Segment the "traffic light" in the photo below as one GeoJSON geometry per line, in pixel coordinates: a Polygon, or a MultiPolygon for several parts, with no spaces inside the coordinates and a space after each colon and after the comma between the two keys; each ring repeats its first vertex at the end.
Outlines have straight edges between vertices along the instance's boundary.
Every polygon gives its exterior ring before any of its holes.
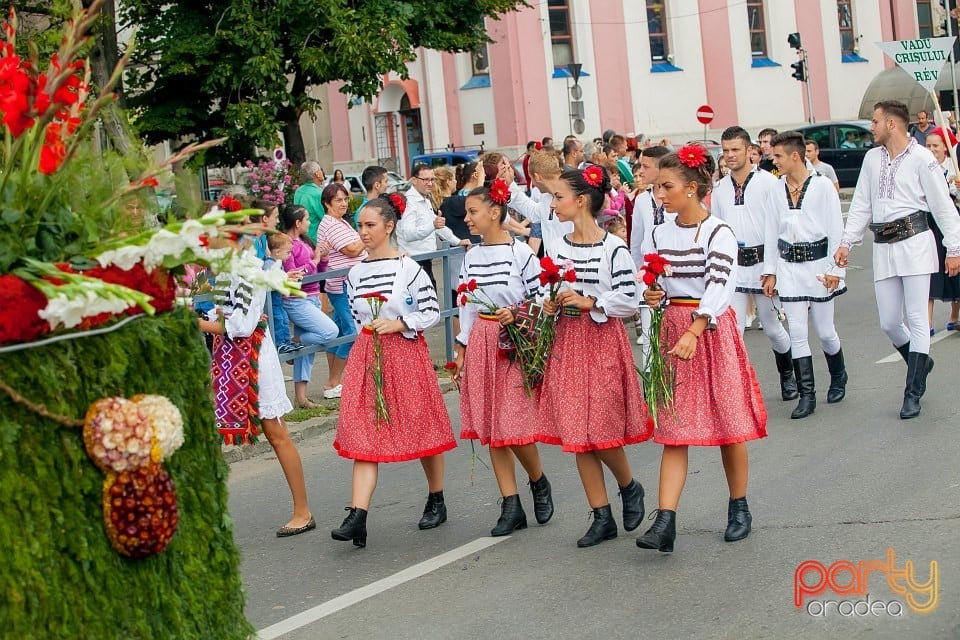
{"type": "Polygon", "coordinates": [[[804,63],[802,60],[798,60],[798,61],[790,65],[794,72],[792,73],[792,77],[799,81],[804,82],[807,80],[806,68],[804,63]]]}
{"type": "Polygon", "coordinates": [[[796,49],[801,49],[801,38],[799,32],[795,32],[788,35],[788,43],[791,48],[796,49]]]}

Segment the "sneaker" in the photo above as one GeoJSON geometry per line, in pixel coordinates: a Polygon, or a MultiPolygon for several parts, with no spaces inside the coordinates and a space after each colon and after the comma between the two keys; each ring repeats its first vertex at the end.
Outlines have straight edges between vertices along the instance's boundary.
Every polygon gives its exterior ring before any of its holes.
{"type": "Polygon", "coordinates": [[[341,384],[329,389],[324,389],[323,395],[325,399],[335,399],[341,397],[342,389],[342,384],[341,384]]]}
{"type": "Polygon", "coordinates": [[[304,345],[288,341],[280,344],[277,348],[279,354],[285,354],[292,353],[298,351],[304,347],[304,345]]]}
{"type": "Polygon", "coordinates": [[[745,328],[748,330],[753,328],[753,325],[757,318],[755,314],[747,314],[746,319],[745,328]]]}

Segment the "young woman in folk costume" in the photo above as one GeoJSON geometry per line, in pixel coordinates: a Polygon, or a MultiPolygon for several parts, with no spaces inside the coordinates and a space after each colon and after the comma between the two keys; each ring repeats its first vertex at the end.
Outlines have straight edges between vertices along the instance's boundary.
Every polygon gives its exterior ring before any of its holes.
{"type": "Polygon", "coordinates": [[[666,209],[678,213],[674,221],[658,226],[653,233],[654,250],[671,263],[671,275],[663,277],[659,290],[647,288],[643,297],[652,308],[658,306],[665,295],[670,300],[664,315],[665,339],[670,349],[667,357],[674,357],[676,381],[673,409],[659,412],[654,441],[664,445],[660,469],[659,508],[654,524],[637,542],[638,547],[670,552],[674,547],[676,510],[687,475],[688,446],[719,446],[729,489],[728,518],[725,541],[743,540],[750,533],[751,519],[746,500],[748,465],[746,441],[766,436],[766,414],[757,382],[730,304],[736,287],[737,240],[729,227],[702,207],[702,200],[712,186],[713,159],[700,145],[689,145],[660,159],[656,190],[666,209]]]}
{"type": "Polygon", "coordinates": [[[344,376],[340,412],[334,445],[340,456],[354,460],[351,508],[341,526],[330,533],[335,540],[350,541],[362,548],[366,543],[366,521],[370,502],[377,483],[379,463],[419,459],[427,479],[429,494],[419,529],[431,529],[446,521],[447,514],[443,496],[444,452],[457,446],[426,344],[420,333],[439,321],[438,297],[428,275],[413,259],[399,254],[391,241],[406,202],[400,194],[392,194],[387,198],[374,198],[362,209],[358,221],[358,232],[367,252],[367,258],[350,269],[347,281],[353,317],[362,330],[348,358],[344,376]],[[386,416],[379,415],[378,398],[385,399],[386,416]],[[380,368],[382,382],[378,387],[374,373],[380,368]]]}
{"type": "Polygon", "coordinates": [[[520,499],[515,476],[515,457],[527,472],[533,497],[535,519],[543,525],[554,515],[550,484],[543,472],[536,442],[545,440],[537,428],[535,400],[526,394],[520,367],[498,350],[501,327],[515,322],[515,305],[535,296],[539,289],[540,264],[533,252],[526,244],[514,240],[504,228],[509,189],[504,181],[495,179],[490,188],[480,187],[470,192],[466,199],[466,222],[471,234],[481,236],[483,240],[466,254],[460,273],[460,287],[471,289],[471,294],[461,295],[460,332],[457,337],[454,380],[461,383],[461,438],[475,439],[490,447],[490,457],[502,498],[500,518],[491,532],[492,536],[507,535],[528,525],[520,499]],[[471,295],[498,306],[495,312],[467,299],[471,295]]]}
{"type": "Polygon", "coordinates": [[[576,271],[576,280],[559,291],[556,302],[544,301],[544,312],[557,313],[558,303],[564,310],[558,319],[552,353],[546,367],[538,405],[539,431],[563,447],[564,451],[575,453],[577,466],[594,519],[587,533],[577,541],[578,547],[589,547],[618,536],[606,490],[603,467],[609,468],[618,483],[623,507],[623,527],[630,532],[638,527],[644,515],[643,488],[633,477],[623,446],[650,439],[653,427],[648,421],[630,345],[621,318],[633,317],[638,307],[636,269],[625,243],[596,225],[611,183],[604,169],[593,164],[582,170],[566,169],[555,182],[552,205],[559,221],[573,223],[573,231],[562,237],[551,257],[559,263],[570,260],[576,271]]]}

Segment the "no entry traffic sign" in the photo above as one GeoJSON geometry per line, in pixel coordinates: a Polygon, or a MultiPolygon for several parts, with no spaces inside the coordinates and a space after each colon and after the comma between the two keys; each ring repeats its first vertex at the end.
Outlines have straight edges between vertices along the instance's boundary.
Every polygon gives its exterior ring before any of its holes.
{"type": "Polygon", "coordinates": [[[712,122],[714,118],[715,114],[713,109],[708,105],[702,105],[697,109],[696,116],[700,123],[706,125],[712,122]]]}

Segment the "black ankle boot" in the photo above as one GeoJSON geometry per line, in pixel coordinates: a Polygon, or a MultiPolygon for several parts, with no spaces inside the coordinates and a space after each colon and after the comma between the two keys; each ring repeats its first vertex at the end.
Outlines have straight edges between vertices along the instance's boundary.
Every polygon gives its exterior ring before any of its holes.
{"type": "Polygon", "coordinates": [[[339,528],[331,531],[331,535],[334,540],[343,541],[347,541],[352,540],[354,545],[358,547],[365,547],[367,535],[366,526],[367,510],[355,507],[353,508],[345,508],[349,513],[339,528]]]}
{"type": "Polygon", "coordinates": [[[636,529],[642,521],[645,514],[644,501],[644,491],[642,485],[635,480],[631,480],[630,484],[625,487],[621,487],[619,491],[623,505],[623,526],[626,531],[632,531],[636,529]]]}
{"type": "Polygon", "coordinates": [[[800,398],[798,405],[792,413],[790,418],[795,419],[804,418],[814,413],[816,406],[815,384],[812,360],[812,356],[807,356],[802,358],[794,359],[793,362],[798,385],[800,398]]]}
{"type": "Polygon", "coordinates": [[[741,540],[747,537],[751,531],[752,519],[747,502],[746,497],[735,499],[730,499],[728,505],[728,524],[724,536],[724,541],[731,542],[741,540]]]}
{"type": "Polygon", "coordinates": [[[842,349],[832,356],[824,353],[831,378],[827,396],[827,403],[837,403],[843,400],[845,396],[845,389],[848,379],[842,349]]]}
{"type": "Polygon", "coordinates": [[[491,531],[491,536],[495,537],[507,535],[511,533],[515,530],[526,529],[527,525],[526,517],[521,504],[518,493],[514,495],[503,497],[501,505],[501,514],[496,525],[491,531]]]}
{"type": "Polygon", "coordinates": [[[542,525],[547,523],[551,519],[554,512],[554,506],[552,498],[552,488],[545,474],[542,474],[540,479],[535,482],[531,480],[529,483],[533,497],[534,508],[534,512],[537,523],[542,525]]]}
{"type": "Polygon", "coordinates": [[[673,552],[676,535],[676,515],[675,511],[658,509],[656,512],[656,518],[653,525],[642,536],[636,540],[636,545],[641,548],[648,549],[656,549],[662,552],[673,552]]]}
{"type": "Polygon", "coordinates": [[[604,541],[616,538],[618,533],[617,527],[612,515],[612,510],[609,504],[602,507],[593,509],[593,522],[584,536],[577,541],[577,546],[581,548],[590,547],[600,543],[604,541]]]}
{"type": "Polygon", "coordinates": [[[900,414],[900,419],[909,419],[917,417],[921,412],[920,399],[925,388],[926,377],[930,369],[928,365],[928,355],[915,352],[909,352],[907,361],[908,365],[904,397],[900,414]]]}
{"type": "Polygon", "coordinates": [[[443,492],[441,491],[434,493],[429,493],[422,517],[418,524],[419,529],[424,530],[434,528],[445,522],[447,518],[447,511],[445,506],[443,492]]]}
{"type": "Polygon", "coordinates": [[[781,394],[782,400],[787,401],[797,399],[799,395],[792,359],[792,352],[789,348],[786,353],[779,353],[774,350],[776,365],[780,376],[781,394]]]}
{"type": "MultiPolygon", "coordinates": [[[[934,360],[927,354],[925,372],[919,391],[921,399],[925,393],[926,387],[926,376],[934,369],[934,360]]],[[[904,360],[909,366],[909,343],[896,348],[904,360]]]]}

